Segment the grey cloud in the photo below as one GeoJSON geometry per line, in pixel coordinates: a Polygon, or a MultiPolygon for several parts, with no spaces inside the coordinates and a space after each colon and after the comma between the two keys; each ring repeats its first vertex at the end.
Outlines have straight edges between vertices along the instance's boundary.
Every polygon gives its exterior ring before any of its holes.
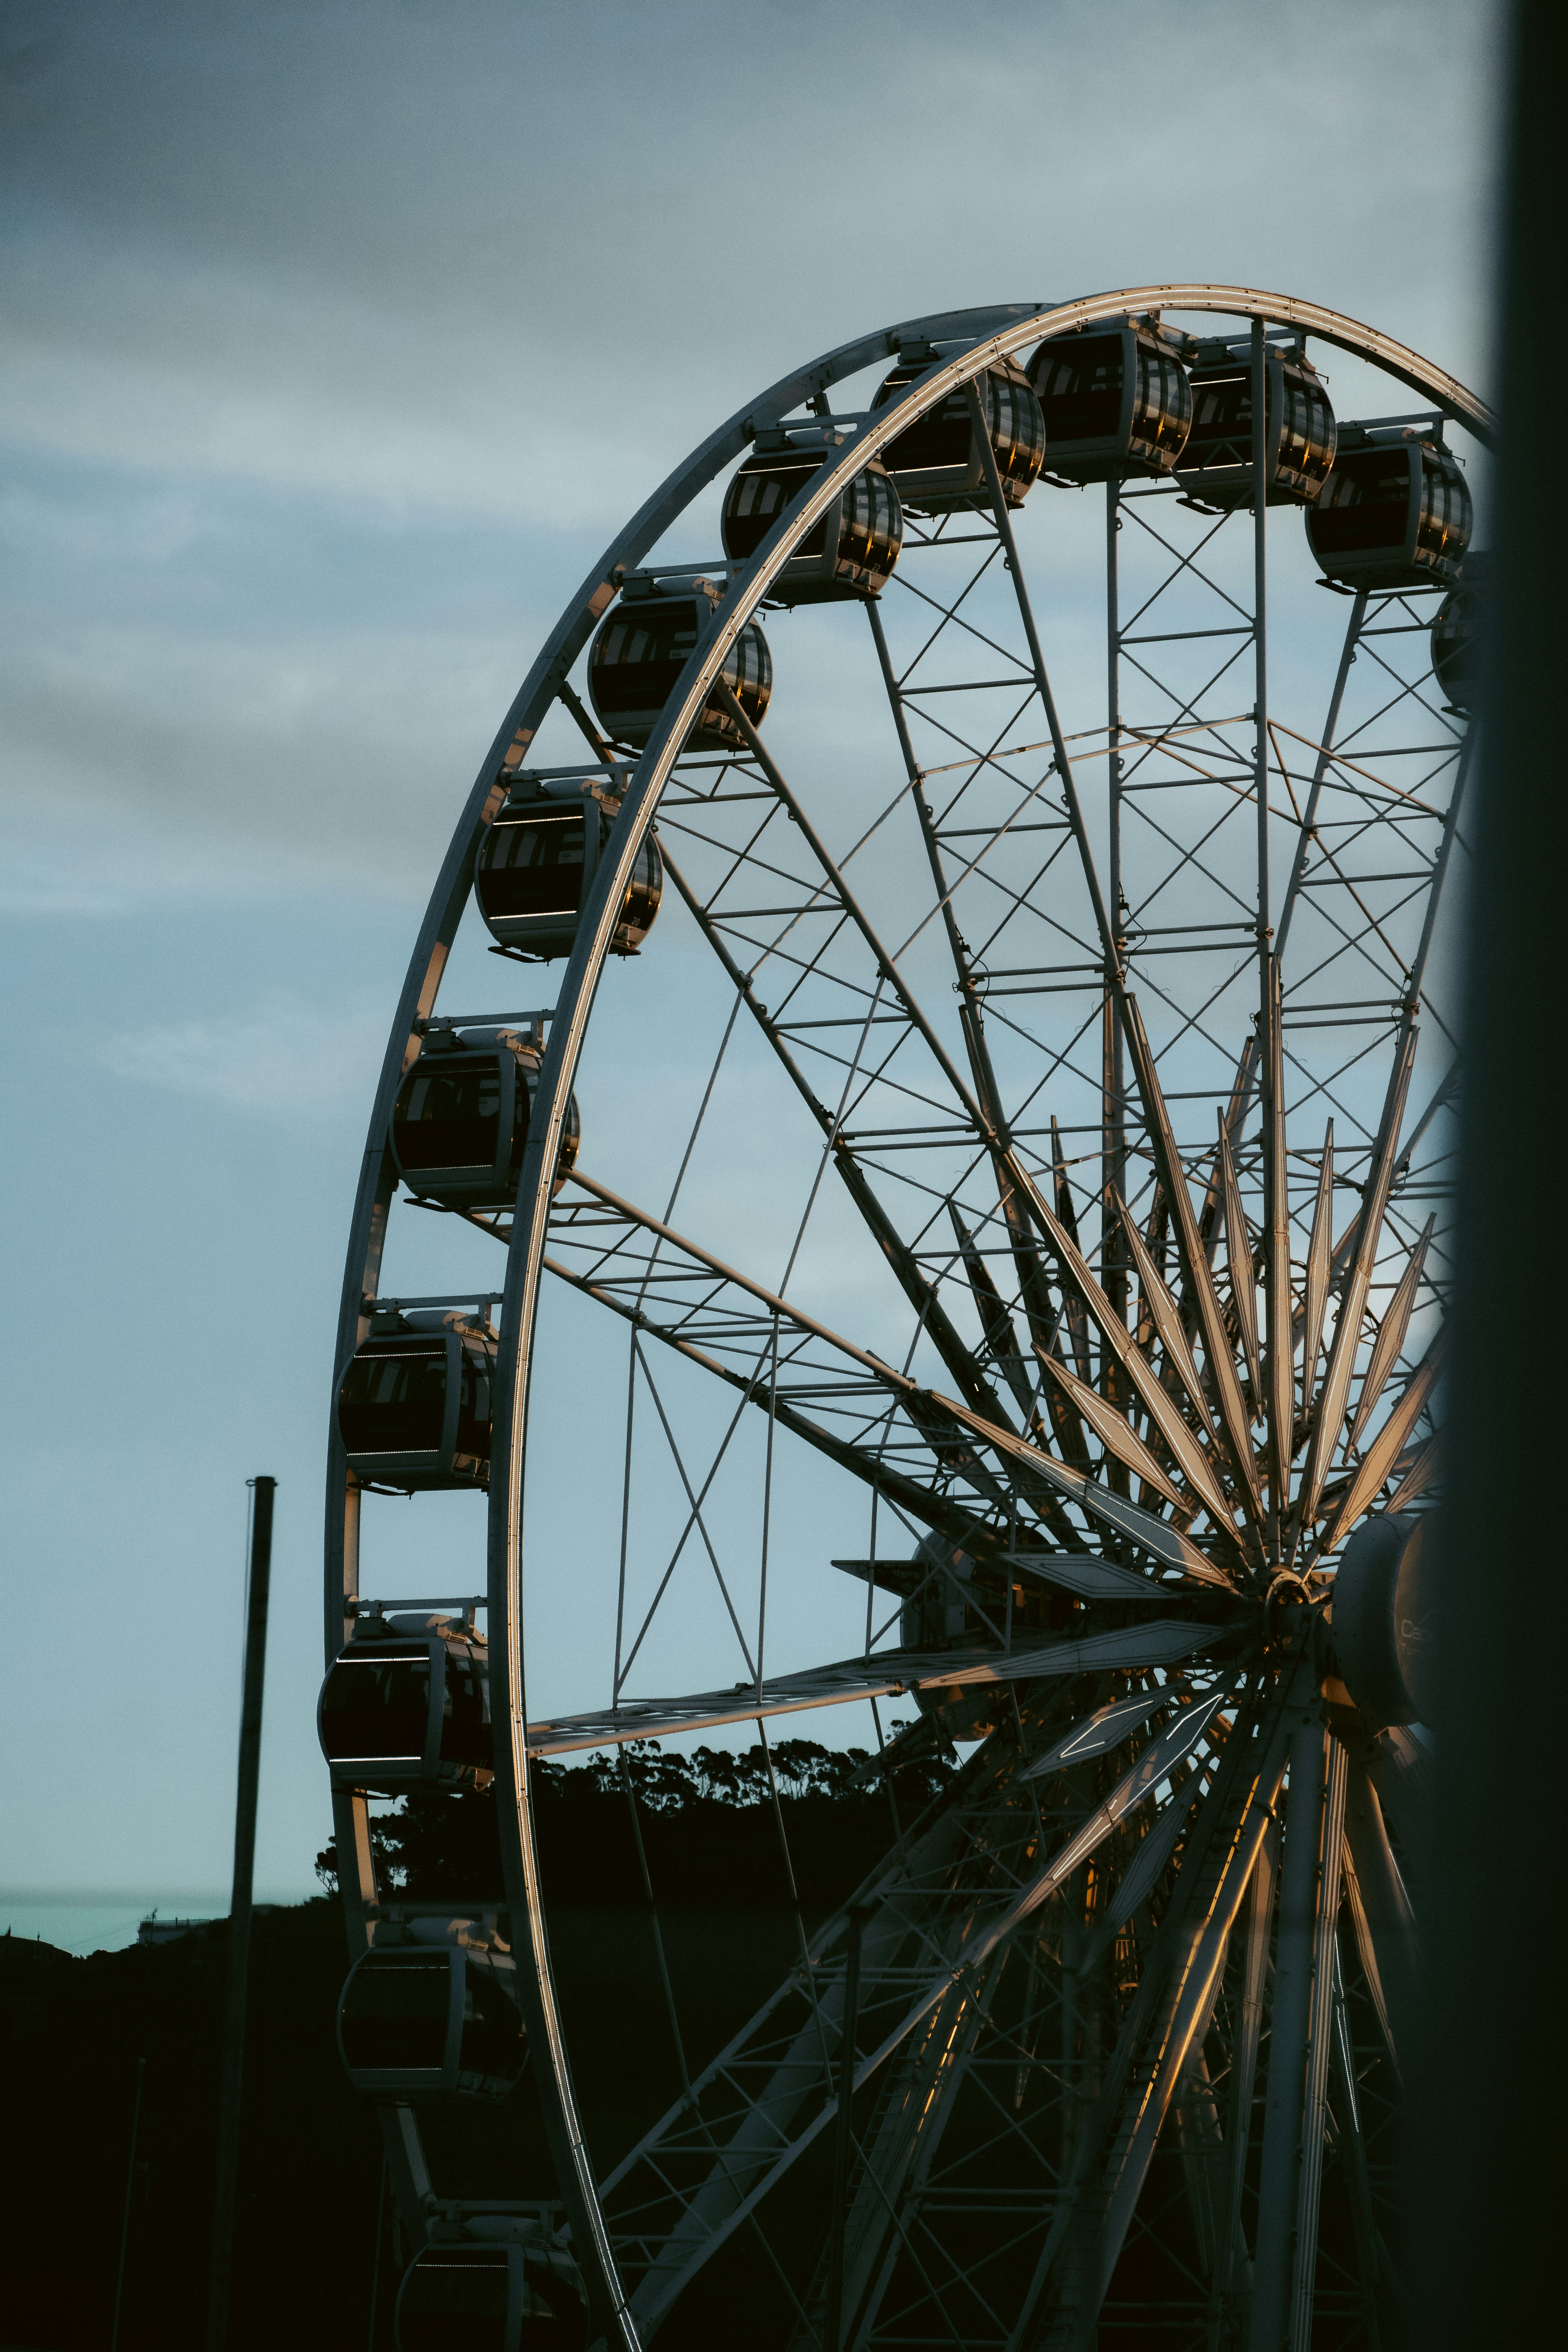
{"type": "Polygon", "coordinates": [[[1490,7],[1326,0],[1312,15],[1219,0],[775,9],[744,17],[717,5],[271,6],[264,12],[81,4],[28,11],[25,39],[71,50],[0,93],[7,312],[0,399],[15,483],[0,516],[19,578],[7,663],[13,903],[83,910],[185,893],[364,887],[414,896],[531,648],[597,547],[710,425],[781,370],[876,320],[930,307],[1185,275],[1288,287],[1373,318],[1469,374],[1482,367],[1490,7]],[[375,881],[365,883],[365,808],[379,815],[375,881]]]}
{"type": "Polygon", "coordinates": [[[384,1011],[363,1004],[330,1011],[284,992],[276,992],[262,1002],[229,1015],[195,1018],[121,1034],[110,1031],[76,1047],[76,1052],[134,1085],[166,1089],[268,1118],[310,1119],[340,1109],[345,1101],[360,1104],[384,1043],[384,1011]]]}
{"type": "Polygon", "coordinates": [[[0,688],[7,705],[9,827],[0,895],[15,908],[89,913],[201,894],[225,903],[279,889],[418,898],[443,850],[457,803],[516,680],[503,647],[333,634],[323,642],[268,636],[252,644],[206,646],[129,628],[91,634],[69,647],[35,647],[0,662],[0,688]]]}
{"type": "Polygon", "coordinates": [[[646,9],[621,4],[581,7],[270,9],[264,19],[189,7],[76,11],[72,73],[13,102],[13,277],[21,337],[14,386],[26,429],[160,463],[183,435],[193,464],[341,479],[369,496],[513,499],[596,494],[628,443],[650,471],[775,370],[881,316],[991,296],[1050,296],[1161,275],[1279,279],[1476,361],[1473,284],[1488,157],[1476,126],[1491,11],[1461,5],[1320,6],[1307,33],[1300,10],[1138,0],[1097,6],[880,7],[747,22],[715,5],[646,9]]]}

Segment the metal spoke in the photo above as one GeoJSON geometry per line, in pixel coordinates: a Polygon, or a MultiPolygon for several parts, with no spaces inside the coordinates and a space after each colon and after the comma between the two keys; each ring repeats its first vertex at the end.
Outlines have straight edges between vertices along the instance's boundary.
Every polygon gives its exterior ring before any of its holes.
{"type": "Polygon", "coordinates": [[[1317,2242],[1317,2212],[1323,2131],[1322,2105],[1330,2054],[1334,1923],[1339,1906],[1339,1874],[1347,1761],[1343,1748],[1327,1735],[1312,1709],[1291,1734],[1284,1837],[1249,2341],[1255,2352],[1287,2344],[1290,2352],[1308,2352],[1317,2242]]]}
{"type": "Polygon", "coordinates": [[[1420,1984],[1415,1915],[1390,1844],[1378,1796],[1363,1767],[1351,1774],[1346,1798],[1345,1833],[1352,1870],[1352,1916],[1365,1973],[1397,2063],[1402,2051],[1408,2056],[1418,2014],[1420,1984]]]}
{"type": "Polygon", "coordinates": [[[1255,1700],[1226,1745],[1214,1784],[1201,1809],[1173,1905],[1164,1919],[1139,1992],[1125,2022],[1094,2117],[1079,2150],[1069,2198],[1058,2209],[1009,2344],[1010,2352],[1037,2344],[1063,2352],[1092,2343],[1100,2313],[1165,2116],[1177,2093],[1188,2055],[1207,2026],[1231,1927],[1251,1877],[1286,1759],[1283,1704],[1278,1700],[1265,1709],[1255,1700]],[[1053,2299],[1042,2327],[1036,2316],[1049,2284],[1053,2299]]]}
{"type": "Polygon", "coordinates": [[[1295,1516],[1294,1540],[1315,1515],[1331,1461],[1342,1429],[1349,1388],[1359,1349],[1363,1320],[1391,1183],[1415,1045],[1415,1024],[1407,1022],[1390,1083],[1369,1180],[1364,1191],[1354,1254],[1346,1280],[1328,1365],[1319,1400],[1317,1418],[1295,1516]]]}
{"type": "Polygon", "coordinates": [[[1106,1668],[1142,1669],[1185,1663],[1212,1643],[1213,1628],[1190,1619],[1157,1618],[1133,1627],[1072,1641],[1021,1642],[1006,1652],[991,1646],[934,1651],[892,1649],[805,1671],[677,1698],[624,1699],[605,1709],[529,1724],[530,1749],[548,1755],[635,1739],[663,1738],[727,1723],[921,1690],[1055,1675],[1074,1675],[1106,1668]]]}

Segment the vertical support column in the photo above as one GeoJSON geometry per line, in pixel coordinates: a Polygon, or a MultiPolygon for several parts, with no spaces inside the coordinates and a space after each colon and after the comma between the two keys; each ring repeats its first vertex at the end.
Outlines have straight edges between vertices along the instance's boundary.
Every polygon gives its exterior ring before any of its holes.
{"type": "MultiPolygon", "coordinates": [[[[1114,1203],[1126,1196],[1126,1139],[1124,1044],[1114,986],[1118,972],[1107,971],[1102,1034],[1102,1090],[1101,1283],[1112,1307],[1125,1325],[1129,1313],[1128,1279],[1124,1245],[1114,1203]]],[[[1124,953],[1121,822],[1121,762],[1120,750],[1119,480],[1113,478],[1107,483],[1107,577],[1108,884],[1110,916],[1119,961],[1124,953]]],[[[1114,1361],[1104,1362],[1101,1385],[1108,1398],[1121,1404],[1129,1402],[1114,1361]]]]}
{"type": "Polygon", "coordinates": [[[1271,960],[1268,971],[1268,992],[1262,1028],[1263,1114],[1262,1128],[1265,1192],[1265,1295],[1264,1405],[1268,1442],[1268,1541],[1269,1567],[1276,1570],[1282,1560],[1294,1447],[1295,1382],[1294,1378],[1295,1338],[1292,1302],[1281,982],[1278,963],[1271,960]]]}
{"type": "Polygon", "coordinates": [[[1081,1864],[1060,1891],[1060,1995],[1058,2022],[1059,2037],[1058,2171],[1062,2181],[1071,2179],[1079,2118],[1082,2109],[1079,2039],[1079,1975],[1087,1941],[1083,1915],[1089,1865],[1081,1864]]]}
{"type": "Polygon", "coordinates": [[[1312,1979],[1292,2273],[1289,2352],[1310,2352],[1316,2279],[1320,2197],[1325,2141],[1327,2086],[1335,2024],[1334,2009],[1337,1961],[1337,1924],[1340,1898],[1348,1757],[1343,1744],[1331,1737],[1328,1748],[1312,1953],[1312,1979]]]}
{"type": "Polygon", "coordinates": [[[1271,941],[1268,809],[1267,544],[1268,478],[1267,355],[1263,319],[1254,318],[1251,334],[1252,450],[1254,530],[1255,782],[1257,824],[1258,898],[1257,929],[1259,961],[1259,1019],[1266,1022],[1269,997],[1269,968],[1271,941]]]}
{"type": "Polygon", "coordinates": [[[1264,320],[1254,317],[1251,329],[1252,492],[1254,526],[1255,794],[1257,831],[1257,933],[1258,961],[1258,1055],[1265,1095],[1262,1141],[1266,1243],[1267,1370],[1263,1405],[1270,1441],[1267,1544],[1270,1569],[1279,1565],[1291,1454],[1293,1400],[1286,1376],[1293,1358],[1283,1099],[1283,1058],[1278,1030],[1279,998],[1272,949],[1268,821],[1268,753],[1267,624],[1267,528],[1268,468],[1268,360],[1264,320]],[[1287,1396],[1281,1426],[1280,1396],[1287,1396]]]}
{"type": "Polygon", "coordinates": [[[227,2341],[229,2287],[237,2188],[264,1682],[275,1478],[262,1475],[249,1482],[252,1491],[247,1570],[247,1621],[237,1783],[234,1874],[229,1927],[227,2000],[220,2063],[220,2100],[207,2333],[209,2352],[223,2352],[227,2341]]]}
{"type": "Polygon", "coordinates": [[[1270,1819],[1255,1864],[1249,1892],[1249,1911],[1243,1960],[1239,2017],[1234,2031],[1228,2114],[1229,2175],[1211,2293],[1211,2314],[1220,2341],[1236,2297],[1244,2309],[1250,2263],[1242,2218],[1248,2154],[1252,2137],[1254,2097],[1261,2042],[1276,1886],[1279,1874],[1279,1835],[1277,1823],[1270,1819]]]}
{"type": "Polygon", "coordinates": [[[1249,2352],[1305,2352],[1310,2336],[1323,2129],[1323,2099],[1331,2027],[1331,1967],[1339,1892],[1346,1752],[1325,1730],[1314,1691],[1291,1738],[1260,2180],[1249,2352]]]}

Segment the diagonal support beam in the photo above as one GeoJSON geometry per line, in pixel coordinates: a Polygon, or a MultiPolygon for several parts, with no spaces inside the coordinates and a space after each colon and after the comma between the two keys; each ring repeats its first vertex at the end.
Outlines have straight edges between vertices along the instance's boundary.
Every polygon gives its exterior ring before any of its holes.
{"type": "MultiPolygon", "coordinates": [[[[830,1346],[852,1367],[901,1403],[929,1444],[932,1428],[943,1425],[966,1432],[1003,1462],[1027,1474],[1026,1484],[1070,1500],[1112,1532],[1125,1537],[1160,1561],[1205,1583],[1225,1583],[1226,1577],[1177,1528],[1109,1491],[1086,1474],[1061,1464],[1036,1444],[893,1369],[595,1181],[574,1172],[571,1181],[629,1223],[640,1227],[755,1301],[766,1315],[830,1346]]],[[[634,1307],[603,1284],[552,1258],[546,1261],[552,1273],[720,1375],[773,1412],[775,1418],[893,1496],[900,1491],[900,1475],[842,1441],[827,1441],[825,1433],[778,1399],[771,1381],[723,1364],[675,1332],[662,1328],[642,1306],[634,1307]]],[[[978,1557],[995,1551],[995,1539],[967,1513],[960,1514],[966,1533],[952,1529],[951,1509],[935,1518],[927,1506],[935,1498],[906,1478],[901,1490],[917,1497],[916,1511],[925,1523],[951,1530],[970,1549],[969,1534],[979,1533],[978,1557]]],[[[1053,1555],[1049,1566],[1069,1580],[1076,1571],[1071,1556],[1053,1555]]],[[[1175,1409],[1144,1363],[1143,1372],[1173,1416],[1175,1409]]]]}
{"type": "Polygon", "coordinates": [[[1261,1418],[1263,1393],[1256,1307],[1254,1244],[1242,1198],[1230,1136],[1222,1115],[1219,1119],[1217,1147],[1222,1178],[1226,1266],[1230,1281],[1232,1305],[1253,1402],[1253,1419],[1261,1418]]]}
{"type": "Polygon", "coordinates": [[[1115,1494],[1088,1475],[1068,1467],[1014,1433],[991,1428],[952,1401],[931,1394],[930,1402],[986,1442],[994,1453],[1006,1458],[1023,1473],[1026,1490],[1030,1480],[1038,1480],[1068,1498],[1110,1530],[1125,1537],[1149,1555],[1202,1582],[1228,1587],[1232,1581],[1224,1570],[1209,1559],[1179,1528],[1115,1494]]]}
{"type": "Polygon", "coordinates": [[[715,1726],[922,1690],[1013,1682],[1105,1671],[1133,1671],[1182,1664],[1210,1645],[1214,1628],[1193,1619],[1163,1618],[1070,1642],[1057,1639],[1016,1644],[1009,1652],[981,1645],[948,1650],[893,1649],[787,1675],[682,1696],[625,1701],[604,1710],[535,1721],[527,1727],[531,1752],[550,1755],[643,1739],[668,1738],[715,1726]]]}
{"type": "Polygon", "coordinates": [[[990,1122],[938,1037],[909,986],[751,720],[729,688],[720,682],[713,690],[713,698],[739,728],[752,758],[802,835],[834,895],[863,940],[885,984],[928,1049],[973,1128],[978,1141],[986,1141],[992,1134],[990,1122]]]}
{"type": "MultiPolygon", "coordinates": [[[[1177,1404],[1112,1307],[1068,1231],[1047,1202],[1037,1185],[1020,1164],[1016,1171],[1022,1194],[1055,1256],[1064,1288],[1075,1288],[1151,1420],[1184,1469],[1195,1448],[1195,1440],[1177,1404]]],[[[1244,1548],[1245,1542],[1206,1458],[1201,1456],[1189,1472],[1195,1490],[1213,1517],[1217,1533],[1235,1548],[1244,1548]]]]}
{"type": "Polygon", "coordinates": [[[1242,2206],[1252,2133],[1257,2075],[1261,2042],[1279,1864],[1278,1823],[1270,1822],[1254,1866],[1247,1913],[1238,2018],[1233,2032],[1228,2124],[1230,2158],[1226,2203],[1212,2290],[1215,2316],[1222,2342],[1236,2283],[1236,2260],[1247,2261],[1242,2221],[1242,2206]]]}
{"type": "Polygon", "coordinates": [[[1214,1444],[1218,1443],[1201,1378],[1178,1307],[1124,1200],[1116,1203],[1131,1261],[1138,1276],[1144,1310],[1202,1426],[1214,1444]]]}
{"type": "Polygon", "coordinates": [[[1208,2024],[1231,1931],[1263,1844],[1288,1751],[1287,1697],[1278,1691],[1255,1697],[1227,1739],[1214,1782],[1199,1809],[1173,1906],[1161,1924],[1140,1990],[1123,2026],[1097,2107],[1008,2344],[1008,2351],[1087,2352],[1096,2340],[1100,2311],[1146,2177],[1162,2125],[1179,2090],[1190,2053],[1208,2024]]]}
{"type": "Polygon", "coordinates": [[[1411,1317],[1418,1297],[1421,1280],[1436,1221],[1435,1213],[1427,1221],[1381,1322],[1349,1431],[1349,1443],[1355,1446],[1402,1350],[1411,1317]]]}
{"type": "Polygon", "coordinates": [[[1221,1427],[1231,1471],[1256,1535],[1263,1529],[1264,1513],[1250,1440],[1250,1419],[1243,1401],[1229,1339],[1207,1253],[1200,1239],[1184,1171],[1155,1068],[1154,1058],[1135,998],[1123,989],[1120,1000],[1130,1055],[1143,1106],[1157,1174],[1170,1202],[1185,1293],[1194,1307],[1208,1373],[1219,1404],[1221,1427]]]}
{"type": "MultiPolygon", "coordinates": [[[[1079,1550],[1023,1552],[1008,1548],[1002,1531],[976,1517],[973,1510],[910,1477],[878,1454],[832,1433],[788,1403],[762,1372],[744,1373],[657,1322],[646,1310],[547,1255],[542,1262],[553,1276],[730,1385],[786,1429],[926,1526],[943,1535],[1005,1578],[1007,1563],[1088,1598],[1150,1596],[1162,1591],[1136,1572],[1079,1550]]],[[[1178,1569],[1191,1580],[1229,1588],[1229,1580],[1174,1528],[1110,1492],[1084,1474],[1068,1469],[1027,1442],[869,1357],[863,1360],[887,1392],[908,1409],[924,1438],[926,1423],[965,1431],[1027,1474],[1020,1484],[1044,1512],[1056,1496],[1065,1496],[1163,1565],[1178,1569]]],[[[850,1343],[835,1341],[849,1357],[860,1359],[850,1343]]]]}
{"type": "Polygon", "coordinates": [[[1348,1785],[1345,1819],[1346,1839],[1352,1868],[1352,1915],[1363,1966],[1397,2068],[1408,2064],[1421,2004],[1420,1958],[1415,1918],[1389,1839],[1378,1797],[1363,1767],[1357,1766],[1348,1785]]]}
{"type": "Polygon", "coordinates": [[[777,1025],[757,1000],[750,977],[735,962],[702,902],[668,850],[663,851],[665,868],[705,938],[831,1145],[836,1169],[889,1266],[965,1399],[975,1410],[1001,1422],[1005,1417],[998,1399],[939,1297],[881,1203],[850,1149],[838,1133],[833,1113],[821,1102],[785,1044],[777,1025]]]}
{"type": "Polygon", "coordinates": [[[1303,1415],[1310,1407],[1313,1395],[1331,1273],[1333,1171],[1333,1121],[1330,1119],[1326,1131],[1308,1253],[1303,1314],[1301,1396],[1303,1415]]]}
{"type": "Polygon", "coordinates": [[[1339,1507],[1324,1534],[1320,1550],[1330,1550],[1372,1501],[1391,1473],[1423,1411],[1427,1407],[1443,1363],[1446,1328],[1440,1328],[1351,1480],[1339,1507]]]}
{"type": "Polygon", "coordinates": [[[1413,1019],[1406,1019],[1391,1077],[1360,1214],[1356,1247],[1342,1298],[1328,1368],[1321,1389],[1310,1447],[1293,1517],[1289,1553],[1293,1556],[1303,1530],[1315,1517],[1342,1430],[1398,1150],[1399,1136],[1419,1032],[1413,1019]]]}

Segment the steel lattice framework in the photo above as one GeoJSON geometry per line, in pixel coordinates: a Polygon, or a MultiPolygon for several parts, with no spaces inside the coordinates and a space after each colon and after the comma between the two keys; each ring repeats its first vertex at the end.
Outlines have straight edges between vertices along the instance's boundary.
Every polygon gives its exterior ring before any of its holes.
{"type": "MultiPolygon", "coordinates": [[[[619,762],[624,795],[559,981],[514,1208],[467,1217],[505,1247],[485,1578],[502,1853],[539,2091],[595,2324],[607,2344],[646,2344],[716,2256],[743,2267],[760,2339],[791,2347],[1377,2344],[1397,2287],[1383,2231],[1393,2117],[1417,1968],[1410,1894],[1426,1770],[1418,1738],[1364,1721],[1333,1677],[1322,1628],[1344,1542],[1366,1517],[1434,1504],[1454,1100],[1443,886],[1462,850],[1468,741],[1430,671],[1431,595],[1407,589],[1312,598],[1310,558],[1262,504],[1207,512],[1167,481],[1121,479],[1071,507],[1103,596],[1092,610],[1057,587],[1049,478],[1014,509],[994,465],[973,510],[910,523],[881,599],[834,608],[865,721],[849,754],[769,720],[765,739],[717,679],[728,650],[845,484],[915,418],[976,389],[987,366],[1066,330],[1127,313],[1217,314],[1261,362],[1271,333],[1290,328],[1385,376],[1486,447],[1492,420],[1466,388],[1386,337],[1323,309],[1247,289],[1184,284],[912,320],[856,341],[771,387],[703,443],[616,538],[564,611],[506,716],[451,838],[391,1027],[348,1249],[338,1368],[370,1332],[398,1174],[386,1144],[394,1102],[427,1035],[486,834],[518,776],[573,729],[579,760],[619,762]],[[961,1769],[726,2048],[682,2053],[683,2093],[629,2149],[586,2147],[549,1961],[528,1760],[899,1695],[984,1729],[961,1769]],[[524,1712],[523,1502],[529,1387],[552,1378],[545,1292],[609,1341],[680,1502],[666,1566],[641,1587],[621,1559],[612,1684],[601,1706],[524,1712]],[[552,1193],[563,1123],[634,860],[656,821],[670,909],[725,1016],[717,1062],[671,1141],[657,1211],[595,1171],[591,1088],[583,1166],[552,1193]],[[640,754],[600,740],[573,677],[623,582],[767,430],[805,412],[843,435],[749,561],[724,566],[718,614],[640,754]],[[787,1460],[870,1513],[865,1640],[854,1655],[769,1663],[767,1529],[787,1460]],[[788,1214],[705,1234],[693,1156],[733,1149],[718,1072],[741,1038],[801,1139],[802,1194],[788,1214]],[[742,1679],[648,1697],[647,1658],[677,1656],[697,1559],[742,1679]],[[746,1622],[718,1496],[754,1431],[762,1581],[746,1622]],[[857,1237],[881,1286],[870,1334],[837,1328],[867,1289],[810,1268],[814,1215],[857,1237]],[[884,405],[833,414],[832,390],[917,346],[930,362],[884,405]],[[911,1643],[900,1608],[957,1594],[962,1631],[911,1643]],[[739,730],[733,751],[682,751],[715,696],[739,730]],[[803,2223],[799,2166],[836,2185],[803,2223]]],[[[328,1661],[353,1632],[365,1504],[333,1430],[325,1550],[328,1661]]],[[[351,1949],[384,1917],[363,1793],[334,1800],[351,1949]]],[[[437,2198],[414,2106],[385,2115],[404,2226],[417,2241],[437,2198]]],[[[631,1404],[614,1483],[634,1479],[631,1404]]],[[[661,936],[634,971],[657,989],[661,936]]]]}

